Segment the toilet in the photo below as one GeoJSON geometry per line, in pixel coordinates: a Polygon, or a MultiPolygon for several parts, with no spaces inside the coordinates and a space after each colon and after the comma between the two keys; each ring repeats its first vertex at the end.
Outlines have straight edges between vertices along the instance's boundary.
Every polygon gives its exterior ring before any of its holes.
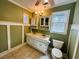
{"type": "Polygon", "coordinates": [[[52,53],[52,58],[55,59],[62,59],[63,57],[62,51],[60,50],[62,47],[64,43],[65,42],[53,39],[53,46],[54,48],[52,50],[51,55],[52,53]]]}

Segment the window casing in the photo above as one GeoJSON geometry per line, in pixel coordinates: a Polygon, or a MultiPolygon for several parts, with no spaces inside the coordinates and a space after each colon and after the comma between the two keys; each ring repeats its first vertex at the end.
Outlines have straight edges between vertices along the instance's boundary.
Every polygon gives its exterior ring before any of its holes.
{"type": "Polygon", "coordinates": [[[50,24],[51,22],[50,27],[50,32],[53,33],[66,34],[67,32],[68,24],[70,12],[70,10],[66,10],[64,11],[56,12],[52,14],[50,24]]]}

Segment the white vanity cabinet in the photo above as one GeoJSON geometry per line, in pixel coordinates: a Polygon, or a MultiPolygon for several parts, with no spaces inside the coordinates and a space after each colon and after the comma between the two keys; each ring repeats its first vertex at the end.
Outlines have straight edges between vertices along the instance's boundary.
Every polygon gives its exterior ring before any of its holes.
{"type": "Polygon", "coordinates": [[[27,34],[27,39],[26,39],[28,44],[32,46],[36,49],[40,51],[45,54],[47,53],[47,49],[50,42],[36,37],[34,35],[33,37],[28,35],[27,34]]]}

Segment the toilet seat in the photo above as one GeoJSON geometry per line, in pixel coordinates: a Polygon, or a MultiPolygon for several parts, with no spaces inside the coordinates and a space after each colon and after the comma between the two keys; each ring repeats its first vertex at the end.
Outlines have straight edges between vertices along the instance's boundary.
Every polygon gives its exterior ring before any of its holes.
{"type": "Polygon", "coordinates": [[[53,55],[58,58],[62,58],[62,54],[61,50],[57,49],[58,48],[53,48],[52,51],[52,55],[53,55]]]}

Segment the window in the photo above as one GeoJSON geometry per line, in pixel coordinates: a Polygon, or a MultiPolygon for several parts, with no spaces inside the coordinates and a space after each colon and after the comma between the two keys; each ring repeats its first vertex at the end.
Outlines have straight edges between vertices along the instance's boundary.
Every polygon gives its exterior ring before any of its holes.
{"type": "Polygon", "coordinates": [[[56,12],[52,14],[52,18],[50,28],[50,32],[53,33],[66,34],[67,32],[68,22],[69,18],[70,10],[66,10],[64,11],[56,12]]]}
{"type": "Polygon", "coordinates": [[[23,24],[27,26],[29,26],[29,16],[26,14],[24,14],[23,17],[23,24]]]}

